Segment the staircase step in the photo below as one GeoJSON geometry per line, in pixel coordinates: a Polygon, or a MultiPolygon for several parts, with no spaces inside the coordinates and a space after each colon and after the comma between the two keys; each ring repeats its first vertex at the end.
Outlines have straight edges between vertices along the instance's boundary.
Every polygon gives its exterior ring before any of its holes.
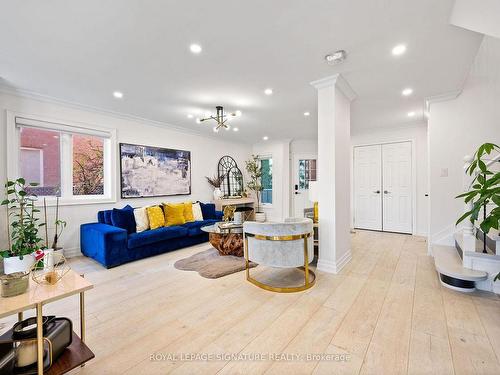
{"type": "Polygon", "coordinates": [[[474,270],[462,267],[462,261],[454,247],[450,246],[434,245],[432,249],[436,270],[438,271],[442,284],[448,288],[460,291],[469,292],[475,290],[475,282],[486,280],[488,276],[487,272],[474,270]]]}

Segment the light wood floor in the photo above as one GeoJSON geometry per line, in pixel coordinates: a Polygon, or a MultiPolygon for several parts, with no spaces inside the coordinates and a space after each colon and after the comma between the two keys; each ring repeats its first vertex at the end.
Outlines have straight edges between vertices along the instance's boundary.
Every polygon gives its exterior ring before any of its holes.
{"type": "MultiPolygon", "coordinates": [[[[497,295],[485,293],[460,294],[441,287],[435,272],[432,259],[426,255],[426,243],[423,238],[400,235],[358,231],[352,238],[353,259],[339,275],[332,275],[318,272],[317,284],[309,291],[293,294],[277,294],[262,290],[246,282],[243,272],[214,280],[205,279],[192,272],[179,271],[172,267],[175,261],[205,249],[207,245],[192,247],[107,270],[86,258],[75,258],[71,262],[73,268],[86,274],[87,278],[95,283],[95,289],[87,294],[87,341],[97,357],[85,367],[74,372],[82,375],[93,374],[372,374],[500,374],[500,300],[497,295]],[[194,353],[217,354],[264,355],[264,360],[244,361],[233,360],[189,361],[171,357],[194,353]],[[268,360],[265,355],[298,354],[295,361],[268,360]],[[151,361],[151,354],[163,355],[165,360],[151,361]],[[311,354],[332,356],[307,358],[311,354]]],[[[48,305],[47,311],[71,317],[78,326],[78,301],[76,297],[68,302],[48,305]]],[[[13,322],[3,320],[3,330],[13,322]]]]}

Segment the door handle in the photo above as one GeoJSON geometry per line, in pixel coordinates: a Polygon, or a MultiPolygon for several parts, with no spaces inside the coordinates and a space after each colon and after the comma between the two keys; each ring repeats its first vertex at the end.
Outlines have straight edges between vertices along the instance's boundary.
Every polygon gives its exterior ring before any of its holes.
{"type": "Polygon", "coordinates": [[[373,193],[380,194],[380,190],[375,190],[377,191],[373,191],[375,192],[373,193]]]}
{"type": "Polygon", "coordinates": [[[390,192],[386,190],[384,190],[384,194],[389,194],[390,192]]]}

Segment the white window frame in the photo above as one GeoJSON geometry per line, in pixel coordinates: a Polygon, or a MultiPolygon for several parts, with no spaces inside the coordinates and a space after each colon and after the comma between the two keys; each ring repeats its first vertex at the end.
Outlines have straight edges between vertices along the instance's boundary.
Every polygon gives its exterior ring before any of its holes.
{"type": "MultiPolygon", "coordinates": [[[[272,201],[273,203],[263,203],[262,200],[262,191],[261,194],[261,198],[260,196],[261,202],[258,203],[264,208],[272,208],[274,203],[276,198],[275,195],[275,175],[274,162],[273,155],[271,154],[261,154],[263,155],[258,155],[259,162],[264,159],[269,159],[273,160],[272,181],[273,185],[272,192],[272,201]]],[[[260,167],[262,167],[261,164],[260,167]]]]}
{"type": "MultiPolygon", "coordinates": [[[[116,130],[100,126],[27,114],[7,111],[7,176],[10,181],[19,177],[20,164],[20,130],[16,123],[16,118],[22,118],[23,122],[36,124],[37,128],[61,132],[61,151],[60,158],[65,162],[61,164],[61,196],[59,200],[59,205],[71,205],[105,203],[116,203],[117,191],[116,165],[117,161],[116,150],[116,130]],[[73,195],[73,158],[71,137],[69,133],[76,134],[101,136],[104,140],[104,194],[99,196],[93,195],[73,195]]],[[[51,206],[55,204],[55,197],[49,196],[46,203],[51,206]]]]}

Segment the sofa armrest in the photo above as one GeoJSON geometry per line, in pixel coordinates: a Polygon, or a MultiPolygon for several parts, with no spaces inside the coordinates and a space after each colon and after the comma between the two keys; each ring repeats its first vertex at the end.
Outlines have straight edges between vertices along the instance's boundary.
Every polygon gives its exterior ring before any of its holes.
{"type": "Polygon", "coordinates": [[[220,221],[223,219],[223,211],[217,211],[216,209],[215,214],[215,219],[216,219],[220,221]]]}
{"type": "Polygon", "coordinates": [[[80,238],[81,250],[83,254],[96,260],[106,267],[111,267],[117,264],[116,260],[120,258],[127,250],[127,231],[123,229],[109,225],[100,223],[90,223],[81,225],[80,230],[80,238]]]}

